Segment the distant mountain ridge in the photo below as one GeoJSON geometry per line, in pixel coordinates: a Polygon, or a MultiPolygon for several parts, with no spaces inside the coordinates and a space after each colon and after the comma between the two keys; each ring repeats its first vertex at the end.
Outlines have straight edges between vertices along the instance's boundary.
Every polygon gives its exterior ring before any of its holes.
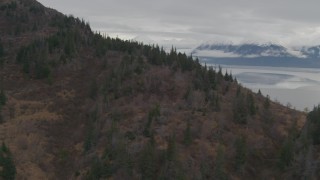
{"type": "Polygon", "coordinates": [[[246,58],[268,57],[285,58],[292,58],[311,59],[315,59],[320,58],[320,46],[315,46],[307,47],[309,46],[297,47],[293,48],[271,43],[266,44],[250,43],[239,44],[225,43],[203,43],[194,49],[191,53],[197,56],[207,57],[228,58],[232,57],[233,58],[237,57],[246,58]]]}
{"type": "Polygon", "coordinates": [[[316,46],[308,47],[305,47],[301,48],[301,52],[306,56],[310,58],[320,58],[320,45],[316,46]]]}

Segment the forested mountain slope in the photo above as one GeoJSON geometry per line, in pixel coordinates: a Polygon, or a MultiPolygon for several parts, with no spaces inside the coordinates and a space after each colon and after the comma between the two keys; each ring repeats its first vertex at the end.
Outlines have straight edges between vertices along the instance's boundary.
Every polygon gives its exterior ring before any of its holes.
{"type": "Polygon", "coordinates": [[[1,108],[0,139],[3,143],[0,152],[0,177],[5,179],[167,179],[299,179],[303,177],[318,178],[316,165],[317,131],[317,114],[308,116],[310,120],[306,123],[306,114],[283,106],[272,101],[268,98],[242,87],[230,73],[215,69],[201,66],[197,60],[177,52],[173,49],[168,53],[156,45],[152,46],[136,42],[110,38],[92,32],[87,22],[70,16],[65,16],[32,0],[7,0],[0,3],[1,44],[0,48],[1,66],[0,102],[1,108]]]}

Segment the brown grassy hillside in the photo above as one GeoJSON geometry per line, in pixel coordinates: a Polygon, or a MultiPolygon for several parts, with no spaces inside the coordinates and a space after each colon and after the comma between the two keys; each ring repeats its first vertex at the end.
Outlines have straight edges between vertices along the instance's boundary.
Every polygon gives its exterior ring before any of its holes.
{"type": "Polygon", "coordinates": [[[156,46],[148,46],[140,43],[111,38],[92,33],[87,23],[71,16],[67,17],[32,0],[9,0],[0,2],[0,28],[2,51],[0,56],[2,60],[1,75],[1,91],[7,97],[1,108],[0,139],[9,147],[16,169],[16,179],[260,179],[299,178],[303,175],[293,175],[294,170],[292,165],[301,161],[295,159],[295,141],[300,138],[300,130],[305,126],[306,114],[293,110],[271,101],[260,94],[256,94],[238,84],[231,74],[225,73],[218,69],[203,67],[193,58],[177,52],[173,49],[168,53],[156,46]]]}

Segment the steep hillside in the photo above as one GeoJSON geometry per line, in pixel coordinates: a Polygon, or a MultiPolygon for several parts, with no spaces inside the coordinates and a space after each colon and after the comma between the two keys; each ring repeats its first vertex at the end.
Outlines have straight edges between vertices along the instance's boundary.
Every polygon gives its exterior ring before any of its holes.
{"type": "Polygon", "coordinates": [[[87,23],[71,16],[67,17],[53,10],[45,8],[33,0],[25,1],[6,0],[0,3],[0,22],[7,26],[0,26],[2,54],[0,101],[1,107],[0,139],[3,143],[0,154],[0,178],[9,179],[15,176],[18,179],[246,179],[298,179],[306,176],[317,177],[316,173],[305,173],[303,168],[297,167],[306,155],[302,153],[300,130],[305,128],[306,114],[282,106],[261,95],[242,87],[230,73],[215,69],[201,66],[197,60],[177,52],[173,48],[169,54],[157,46],[148,46],[140,43],[111,38],[92,33],[87,23]],[[11,20],[6,14],[14,14],[13,18],[29,16],[30,21],[11,20]],[[12,33],[13,27],[23,27],[19,33],[12,33]],[[34,12],[43,14],[34,16],[34,12]],[[37,21],[37,28],[32,28],[37,21]]]}

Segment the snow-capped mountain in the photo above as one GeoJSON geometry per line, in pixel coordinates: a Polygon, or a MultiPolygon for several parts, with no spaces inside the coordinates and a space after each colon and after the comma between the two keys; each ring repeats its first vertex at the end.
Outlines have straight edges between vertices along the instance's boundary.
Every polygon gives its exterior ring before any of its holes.
{"type": "Polygon", "coordinates": [[[314,46],[312,47],[305,47],[301,48],[301,53],[307,57],[311,58],[316,59],[320,58],[320,46],[314,46]]]}
{"type": "Polygon", "coordinates": [[[208,57],[229,58],[234,58],[238,57],[247,58],[268,57],[283,58],[302,58],[315,59],[320,58],[320,46],[306,47],[286,47],[276,44],[268,43],[270,44],[260,44],[250,43],[238,44],[236,45],[231,43],[229,44],[220,44],[204,43],[197,47],[191,53],[196,56],[208,57]]]}

